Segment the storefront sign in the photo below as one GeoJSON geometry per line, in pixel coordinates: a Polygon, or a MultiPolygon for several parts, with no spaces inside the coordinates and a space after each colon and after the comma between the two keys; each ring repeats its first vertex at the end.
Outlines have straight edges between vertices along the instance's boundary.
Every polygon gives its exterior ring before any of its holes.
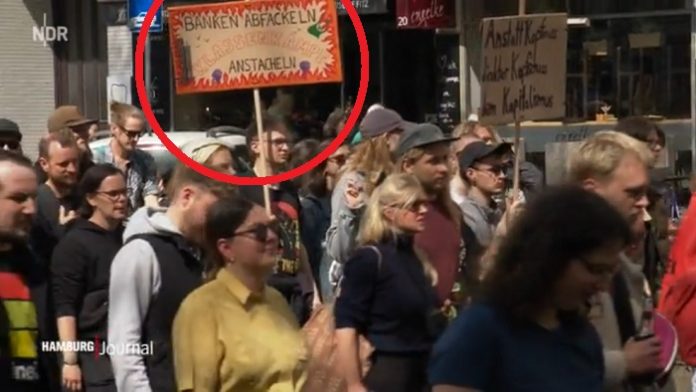
{"type": "MultiPolygon", "coordinates": [[[[135,32],[139,32],[145,19],[146,14],[152,3],[152,0],[128,0],[128,12],[131,29],[135,32]]],[[[150,33],[161,33],[163,30],[163,22],[162,7],[157,9],[157,10],[153,18],[150,29],[150,33]]]]}
{"type": "Polygon", "coordinates": [[[505,124],[514,122],[516,118],[520,121],[562,118],[565,114],[566,60],[567,38],[567,16],[562,14],[535,15],[484,19],[482,25],[482,37],[481,88],[482,92],[481,121],[490,124],[505,124]]]}
{"type": "Polygon", "coordinates": [[[175,7],[169,8],[170,40],[176,80],[176,90],[179,94],[265,87],[295,85],[342,81],[342,71],[338,39],[337,14],[334,0],[257,0],[246,2],[233,2],[175,7]]]}
{"type": "Polygon", "coordinates": [[[397,28],[408,29],[424,29],[451,28],[456,26],[455,7],[454,0],[396,0],[396,6],[397,28]]]}
{"type": "MultiPolygon", "coordinates": [[[[353,6],[359,14],[379,14],[388,13],[387,0],[350,0],[353,6]]],[[[336,0],[337,9],[339,14],[345,15],[348,13],[340,0],[336,0]]]]}

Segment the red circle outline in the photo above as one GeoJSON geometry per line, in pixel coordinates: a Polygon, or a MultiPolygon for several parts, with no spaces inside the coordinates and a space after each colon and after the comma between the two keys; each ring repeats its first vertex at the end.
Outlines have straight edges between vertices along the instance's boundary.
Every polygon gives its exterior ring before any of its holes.
{"type": "Polygon", "coordinates": [[[357,97],[356,101],[344,127],[330,145],[316,156],[298,167],[285,172],[270,176],[262,177],[244,177],[221,173],[205,166],[195,161],[188,156],[170,140],[159,124],[153,112],[145,90],[143,62],[146,37],[145,31],[149,31],[157,9],[162,6],[163,0],[154,0],[147,12],[137,38],[135,52],[135,80],[137,94],[141,103],[142,109],[152,129],[168,150],[181,162],[201,174],[216,180],[236,185],[265,185],[283,182],[305,174],[323,162],[340,147],[356,123],[365,101],[369,79],[369,51],[364,29],[360,19],[350,0],[340,0],[346,10],[355,29],[360,51],[361,75],[357,97]]]}

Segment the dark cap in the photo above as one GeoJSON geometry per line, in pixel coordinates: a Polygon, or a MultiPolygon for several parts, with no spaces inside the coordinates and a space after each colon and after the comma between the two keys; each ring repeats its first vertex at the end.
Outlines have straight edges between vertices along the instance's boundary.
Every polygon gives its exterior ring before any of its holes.
{"type": "Polygon", "coordinates": [[[18,139],[20,142],[22,139],[22,135],[19,128],[18,124],[11,120],[3,118],[0,118],[0,135],[12,137],[18,139]]]}
{"type": "Polygon", "coordinates": [[[375,108],[375,109],[367,113],[364,117],[359,127],[363,138],[373,138],[394,130],[396,129],[400,129],[404,130],[405,126],[404,121],[400,115],[394,110],[383,108],[375,108]]]}
{"type": "Polygon", "coordinates": [[[56,132],[67,127],[74,127],[89,124],[94,124],[98,122],[98,120],[88,119],[82,115],[77,106],[69,105],[58,107],[49,118],[47,125],[49,133],[56,132]]]}
{"type": "Polygon", "coordinates": [[[446,137],[438,126],[430,123],[423,123],[413,127],[402,134],[396,152],[397,156],[403,156],[405,153],[414,148],[424,147],[428,145],[445,142],[448,143],[458,139],[453,137],[446,137]]]}
{"type": "Polygon", "coordinates": [[[512,151],[512,145],[509,143],[502,143],[495,145],[489,145],[482,141],[477,141],[467,145],[458,155],[458,159],[460,170],[464,170],[471,167],[476,162],[482,159],[490,156],[501,155],[509,151],[512,151]]]}

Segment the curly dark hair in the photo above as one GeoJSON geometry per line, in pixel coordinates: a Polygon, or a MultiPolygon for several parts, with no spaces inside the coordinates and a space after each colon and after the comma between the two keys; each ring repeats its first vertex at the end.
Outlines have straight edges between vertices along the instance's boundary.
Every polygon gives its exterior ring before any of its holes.
{"type": "Polygon", "coordinates": [[[607,246],[625,246],[631,242],[631,232],[627,221],[616,209],[600,196],[576,186],[563,186],[546,190],[528,204],[512,226],[502,243],[491,271],[483,281],[479,295],[482,299],[516,319],[526,319],[532,315],[552,293],[554,284],[559,280],[571,262],[607,246]]]}

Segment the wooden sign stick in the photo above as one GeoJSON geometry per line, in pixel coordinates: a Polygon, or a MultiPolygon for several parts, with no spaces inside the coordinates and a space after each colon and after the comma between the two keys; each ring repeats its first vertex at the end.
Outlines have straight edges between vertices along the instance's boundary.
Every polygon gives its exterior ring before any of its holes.
{"type": "MultiPolygon", "coordinates": [[[[261,161],[261,173],[257,173],[262,177],[266,177],[269,173],[266,146],[269,146],[269,142],[264,142],[264,134],[260,90],[256,87],[254,90],[254,99],[256,118],[257,133],[260,147],[260,154],[259,158],[261,161]]],[[[266,211],[271,216],[270,190],[268,185],[263,185],[264,202],[266,211]]]]}
{"type": "MultiPolygon", "coordinates": [[[[514,145],[513,149],[514,155],[514,166],[513,189],[513,201],[517,201],[519,197],[520,187],[520,150],[521,128],[520,119],[518,115],[518,110],[515,110],[514,114],[515,128],[514,145]]],[[[519,0],[518,5],[518,14],[521,16],[526,14],[526,0],[519,0]]]]}
{"type": "Polygon", "coordinates": [[[512,195],[514,201],[518,200],[519,196],[520,188],[520,160],[521,162],[520,153],[521,125],[517,110],[515,110],[514,117],[515,124],[514,145],[513,149],[514,157],[514,166],[513,187],[513,191],[512,195]]]}

